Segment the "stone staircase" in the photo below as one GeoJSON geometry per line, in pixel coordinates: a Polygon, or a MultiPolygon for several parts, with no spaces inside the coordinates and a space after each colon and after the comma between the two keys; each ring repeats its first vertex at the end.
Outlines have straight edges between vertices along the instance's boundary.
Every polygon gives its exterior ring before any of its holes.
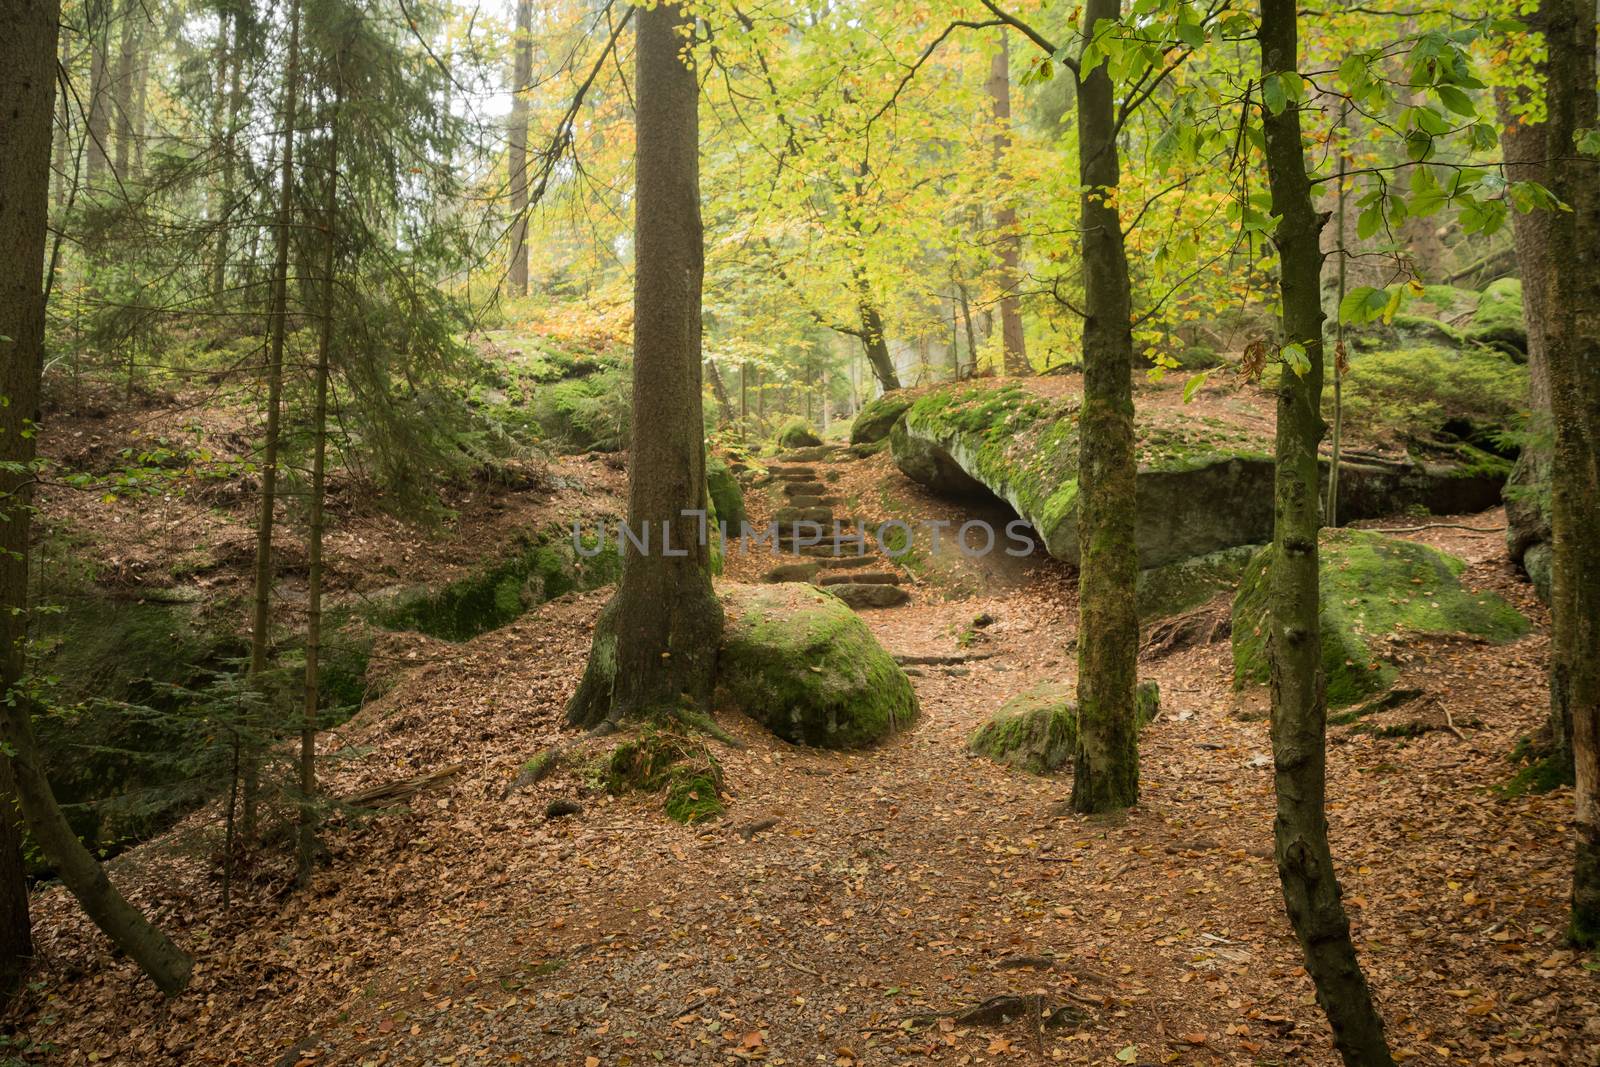
{"type": "Polygon", "coordinates": [[[837,517],[834,509],[842,503],[823,480],[816,463],[830,459],[838,450],[828,445],[785,454],[769,467],[782,503],[774,513],[780,550],[792,558],[764,574],[766,582],[808,582],[827,589],[854,609],[898,607],[910,602],[910,593],[901,586],[905,576],[862,529],[861,519],[855,516],[837,517]]]}

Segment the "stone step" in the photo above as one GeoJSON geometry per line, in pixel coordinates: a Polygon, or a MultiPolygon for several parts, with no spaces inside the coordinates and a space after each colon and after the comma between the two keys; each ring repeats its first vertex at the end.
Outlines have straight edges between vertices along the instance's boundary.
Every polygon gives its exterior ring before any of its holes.
{"type": "Polygon", "coordinates": [[[815,467],[803,466],[781,466],[775,465],[768,468],[770,474],[781,480],[790,481],[815,481],[818,477],[815,467]]]}
{"type": "Polygon", "coordinates": [[[823,502],[827,499],[819,495],[791,495],[789,499],[789,506],[797,508],[819,508],[829,506],[823,502]]]}
{"type": "Polygon", "coordinates": [[[787,481],[782,484],[782,492],[787,496],[792,497],[796,496],[823,495],[827,492],[827,488],[822,482],[813,480],[805,481],[787,481]]]}
{"type": "Polygon", "coordinates": [[[815,579],[821,566],[821,562],[784,564],[770,569],[763,577],[763,581],[770,583],[795,582],[810,582],[815,579]]]}
{"type": "Polygon", "coordinates": [[[831,445],[820,445],[796,449],[782,454],[777,457],[780,462],[793,463],[806,463],[829,459],[838,454],[840,450],[839,446],[831,445]]]}
{"type": "Polygon", "coordinates": [[[870,546],[864,542],[846,539],[835,541],[829,540],[816,544],[799,546],[798,555],[809,557],[836,558],[856,558],[873,559],[870,546]]]}
{"type": "Polygon", "coordinates": [[[881,562],[877,556],[869,555],[834,557],[817,557],[814,565],[831,570],[839,570],[850,569],[867,566],[881,562]]]}
{"type": "Polygon", "coordinates": [[[869,571],[865,572],[853,571],[848,573],[820,575],[816,576],[816,584],[823,586],[852,583],[864,584],[900,585],[903,577],[897,573],[884,571],[869,571]]]}
{"type": "Polygon", "coordinates": [[[904,589],[895,585],[859,583],[845,583],[827,586],[827,591],[838,597],[853,609],[898,607],[910,602],[910,594],[904,589]]]}
{"type": "Polygon", "coordinates": [[[785,527],[804,522],[818,523],[831,530],[834,517],[832,509],[820,506],[790,506],[777,509],[773,514],[773,522],[781,527],[785,527]]]}

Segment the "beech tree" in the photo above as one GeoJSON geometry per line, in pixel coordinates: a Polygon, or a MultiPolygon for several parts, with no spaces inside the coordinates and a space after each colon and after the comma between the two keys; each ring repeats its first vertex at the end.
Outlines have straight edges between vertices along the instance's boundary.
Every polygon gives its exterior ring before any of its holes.
{"type": "MultiPolygon", "coordinates": [[[[1017,231],[1017,212],[1010,200],[1003,200],[995,211],[994,227],[1000,247],[998,272],[1001,291],[999,306],[1002,331],[1002,360],[1006,374],[1023,375],[1032,372],[1027,357],[1019,293],[1020,285],[1021,236],[1017,231]]],[[[997,172],[1003,175],[1011,139],[1011,94],[1009,28],[1001,27],[997,33],[999,45],[993,56],[986,86],[993,103],[995,130],[993,137],[994,162],[997,172]]]]}
{"type": "Polygon", "coordinates": [[[712,589],[704,506],[707,498],[701,376],[703,237],[699,199],[698,84],[688,45],[692,20],[679,5],[660,4],[638,10],[636,57],[637,131],[636,137],[633,425],[652,429],[630,449],[628,523],[637,536],[648,537],[647,551],[626,543],[620,585],[596,623],[591,653],[581,683],[566,712],[572,725],[592,727],[625,719],[671,715],[686,701],[699,708],[709,702],[724,613],[712,589]]]}

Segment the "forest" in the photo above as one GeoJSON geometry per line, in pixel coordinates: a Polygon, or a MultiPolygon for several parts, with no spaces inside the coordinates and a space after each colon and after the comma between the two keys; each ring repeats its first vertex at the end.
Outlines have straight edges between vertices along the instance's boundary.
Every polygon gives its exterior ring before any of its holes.
{"type": "Polygon", "coordinates": [[[1600,13],[1595,0],[1328,0],[537,0],[0,0],[0,1065],[223,1065],[1076,1064],[1600,1064],[1600,13]]]}

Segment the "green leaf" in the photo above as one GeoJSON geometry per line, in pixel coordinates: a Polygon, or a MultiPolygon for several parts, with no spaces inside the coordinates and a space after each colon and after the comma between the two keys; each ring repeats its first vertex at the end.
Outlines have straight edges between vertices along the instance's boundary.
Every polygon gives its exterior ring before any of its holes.
{"type": "Polygon", "coordinates": [[[1182,398],[1184,403],[1188,404],[1204,385],[1212,372],[1208,370],[1191,375],[1186,381],[1182,393],[1182,398]]]}
{"type": "Polygon", "coordinates": [[[1121,1063],[1130,1064],[1136,1061],[1138,1054],[1138,1049],[1136,1045],[1128,1045],[1121,1049],[1115,1053],[1115,1059],[1121,1063]]]}
{"type": "Polygon", "coordinates": [[[1281,114],[1288,102],[1288,97],[1282,79],[1276,71],[1265,76],[1262,80],[1261,86],[1263,100],[1272,115],[1281,114]]]}
{"type": "Polygon", "coordinates": [[[1348,291],[1339,308],[1339,319],[1347,325],[1358,325],[1372,321],[1381,315],[1388,302],[1388,295],[1384,289],[1367,286],[1360,286],[1348,291]]]}
{"type": "Polygon", "coordinates": [[[1459,88],[1449,85],[1439,85],[1435,88],[1441,102],[1449,110],[1459,115],[1470,118],[1475,118],[1477,113],[1475,106],[1469,96],[1459,88]]]}
{"type": "Polygon", "coordinates": [[[1302,377],[1312,368],[1305,347],[1298,342],[1293,342],[1283,347],[1280,354],[1283,360],[1297,376],[1302,377]]]}

